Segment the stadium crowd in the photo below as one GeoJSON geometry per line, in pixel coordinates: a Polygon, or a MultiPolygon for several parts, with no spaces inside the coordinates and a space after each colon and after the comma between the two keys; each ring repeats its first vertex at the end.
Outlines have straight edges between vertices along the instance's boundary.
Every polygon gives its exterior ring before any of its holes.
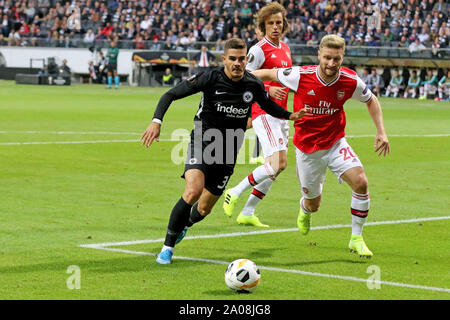
{"type": "MultiPolygon", "coordinates": [[[[254,14],[269,1],[257,0],[183,0],[179,1],[163,0],[136,0],[132,1],[120,0],[97,1],[93,0],[64,1],[48,0],[0,0],[0,45],[20,46],[39,46],[71,47],[90,46],[97,42],[114,40],[119,43],[119,47],[143,49],[170,49],[174,50],[199,49],[198,42],[215,42],[213,49],[222,50],[222,41],[235,36],[240,37],[250,42],[256,38],[254,14]]],[[[290,27],[284,39],[289,44],[317,45],[319,40],[326,34],[337,34],[343,37],[349,46],[375,46],[408,47],[412,52],[428,48],[449,48],[450,28],[450,5],[444,0],[286,0],[280,2],[285,6],[290,27]]]]}
{"type": "MultiPolygon", "coordinates": [[[[253,44],[256,38],[254,14],[269,1],[261,0],[183,0],[179,1],[165,0],[110,0],[104,1],[88,0],[68,1],[46,0],[0,0],[0,46],[39,46],[62,47],[108,47],[110,41],[115,41],[119,48],[158,50],[197,50],[206,43],[209,49],[221,51],[225,40],[232,37],[240,37],[253,44]]],[[[286,8],[289,28],[283,40],[290,45],[301,44],[314,48],[325,34],[336,34],[344,38],[348,46],[407,48],[412,53],[428,48],[433,57],[440,57],[442,49],[450,49],[450,5],[444,0],[280,0],[281,4],[286,8]]],[[[418,70],[421,82],[417,89],[408,85],[410,73],[407,69],[399,86],[391,83],[392,71],[377,76],[382,79],[373,88],[377,95],[386,94],[396,96],[423,97],[427,78],[426,70],[418,70]]],[[[443,70],[433,70],[439,81],[448,74],[443,70]]],[[[437,93],[438,83],[434,81],[430,91],[437,93]]]]}

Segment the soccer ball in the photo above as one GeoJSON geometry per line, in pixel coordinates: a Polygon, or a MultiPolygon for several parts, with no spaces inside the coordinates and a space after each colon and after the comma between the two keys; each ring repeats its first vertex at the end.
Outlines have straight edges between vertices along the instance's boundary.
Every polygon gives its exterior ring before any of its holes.
{"type": "Polygon", "coordinates": [[[250,260],[246,259],[237,259],[229,264],[226,270],[225,275],[225,282],[228,287],[233,291],[240,293],[250,293],[254,291],[257,287],[260,281],[260,272],[258,268],[254,262],[250,260]]]}

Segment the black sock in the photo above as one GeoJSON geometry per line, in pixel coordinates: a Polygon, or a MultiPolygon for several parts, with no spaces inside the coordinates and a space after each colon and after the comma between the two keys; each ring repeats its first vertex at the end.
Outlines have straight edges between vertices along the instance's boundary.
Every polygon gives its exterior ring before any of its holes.
{"type": "Polygon", "coordinates": [[[192,208],[187,226],[190,227],[194,224],[204,219],[205,217],[206,216],[202,216],[198,211],[198,203],[195,203],[192,208]]]}
{"type": "Polygon", "coordinates": [[[178,235],[184,228],[188,223],[189,219],[190,211],[193,206],[185,202],[183,198],[180,199],[175,205],[172,210],[170,217],[165,240],[164,245],[171,247],[174,247],[178,235]]]}

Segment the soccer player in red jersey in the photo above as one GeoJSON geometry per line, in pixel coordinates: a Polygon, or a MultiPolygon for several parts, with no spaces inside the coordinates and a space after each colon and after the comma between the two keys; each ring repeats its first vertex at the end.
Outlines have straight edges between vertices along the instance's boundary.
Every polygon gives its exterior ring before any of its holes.
{"type": "MultiPolygon", "coordinates": [[[[246,204],[237,218],[237,223],[265,227],[269,226],[261,223],[258,217],[254,215],[255,208],[268,192],[277,175],[284,170],[287,164],[287,154],[289,131],[289,124],[287,120],[278,119],[268,114],[255,103],[252,107],[252,125],[261,144],[265,160],[265,164],[256,168],[250,175],[246,177],[236,186],[226,191],[223,205],[225,214],[231,217],[236,203],[241,194],[253,186],[253,189],[246,204]],[[267,173],[270,177],[260,182],[260,177],[267,173]]],[[[253,71],[259,69],[285,68],[293,66],[289,46],[281,40],[289,26],[287,21],[285,8],[277,2],[272,2],[261,9],[257,15],[257,25],[264,37],[256,44],[249,49],[247,71],[253,71]]],[[[287,109],[287,105],[289,89],[281,85],[276,81],[265,81],[264,85],[272,100],[285,109],[287,109]]]]}
{"type": "Polygon", "coordinates": [[[343,107],[345,103],[350,97],[366,104],[370,115],[377,129],[374,145],[375,151],[380,155],[386,156],[390,151],[390,147],[383,123],[382,109],[378,100],[354,71],[340,66],[344,60],[345,40],[337,35],[327,35],[321,40],[318,53],[319,65],[267,70],[258,70],[253,72],[263,80],[278,81],[295,92],[294,99],[294,111],[306,107],[311,107],[313,115],[305,117],[296,121],[293,142],[296,148],[297,171],[303,197],[300,201],[300,211],[297,222],[300,231],[304,234],[309,233],[311,214],[319,209],[326,170],[328,167],[337,176],[339,183],[346,182],[352,189],[351,210],[352,220],[352,234],[349,246],[350,251],[356,252],[362,257],[370,258],[373,254],[367,247],[362,236],[362,229],[368,215],[370,203],[368,181],[362,165],[358,157],[348,143],[345,137],[345,131],[346,119],[343,107]]]}

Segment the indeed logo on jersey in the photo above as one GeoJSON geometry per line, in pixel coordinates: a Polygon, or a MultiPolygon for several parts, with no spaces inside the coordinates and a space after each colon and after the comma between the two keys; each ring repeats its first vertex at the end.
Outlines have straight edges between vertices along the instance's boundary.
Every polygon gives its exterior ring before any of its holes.
{"type": "Polygon", "coordinates": [[[307,107],[311,108],[311,113],[321,115],[328,114],[332,115],[339,111],[339,109],[335,108],[331,108],[331,102],[320,100],[319,102],[319,106],[312,106],[305,103],[304,106],[307,107]]]}
{"type": "Polygon", "coordinates": [[[219,102],[214,105],[217,107],[217,111],[220,112],[226,113],[227,118],[228,117],[239,118],[243,118],[248,116],[248,111],[249,113],[250,106],[245,107],[247,108],[242,108],[236,107],[232,105],[226,106],[219,102]]]}

